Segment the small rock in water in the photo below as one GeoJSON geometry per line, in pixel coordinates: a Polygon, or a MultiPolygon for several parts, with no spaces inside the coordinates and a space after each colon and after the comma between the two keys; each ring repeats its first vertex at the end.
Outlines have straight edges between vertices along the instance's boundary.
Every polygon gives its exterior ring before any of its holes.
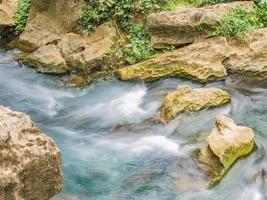
{"type": "Polygon", "coordinates": [[[208,145],[207,147],[201,149],[198,154],[197,157],[200,162],[203,163],[203,167],[207,174],[209,178],[210,187],[219,182],[223,177],[227,171],[239,158],[244,157],[248,155],[253,151],[254,147],[254,131],[250,128],[236,125],[233,120],[225,116],[219,115],[216,119],[215,126],[210,134],[207,139],[208,145]]]}
{"type": "Polygon", "coordinates": [[[162,121],[167,122],[171,121],[174,118],[179,114],[185,112],[196,112],[203,109],[208,108],[217,107],[225,104],[229,102],[231,98],[229,94],[225,91],[220,89],[211,87],[212,88],[205,88],[193,89],[189,86],[185,85],[186,86],[179,86],[175,91],[170,93],[164,98],[161,109],[161,117],[162,121]]]}
{"type": "Polygon", "coordinates": [[[40,200],[48,200],[61,190],[63,183],[63,176],[61,170],[61,157],[60,152],[53,140],[41,133],[39,129],[31,120],[29,116],[23,113],[11,111],[10,109],[0,106],[0,128],[1,126],[0,135],[0,200],[16,199],[27,200],[31,199],[40,200]]]}

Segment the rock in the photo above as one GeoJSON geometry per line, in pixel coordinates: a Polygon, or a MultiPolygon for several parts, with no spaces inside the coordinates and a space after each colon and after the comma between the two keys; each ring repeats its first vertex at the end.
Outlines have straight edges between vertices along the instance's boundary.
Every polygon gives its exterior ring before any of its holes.
{"type": "Polygon", "coordinates": [[[65,33],[74,29],[78,25],[78,21],[80,17],[82,12],[82,8],[81,1],[77,0],[56,0],[58,1],[50,0],[42,0],[44,1],[36,0],[31,0],[31,9],[29,18],[26,26],[24,31],[17,40],[13,41],[11,45],[16,47],[23,51],[28,52],[32,52],[44,45],[55,43],[55,45],[65,33]]]}
{"type": "Polygon", "coordinates": [[[41,133],[39,129],[31,120],[29,116],[23,113],[11,111],[10,109],[1,106],[0,109],[0,183],[0,199],[3,200],[14,199],[19,200],[31,200],[29,199],[48,200],[61,190],[63,183],[63,178],[60,166],[61,164],[61,157],[60,152],[53,140],[41,133]]]}
{"type": "Polygon", "coordinates": [[[0,40],[2,44],[4,40],[5,44],[6,43],[10,41],[16,37],[15,33],[15,29],[14,24],[15,26],[14,18],[17,12],[18,6],[18,4],[16,0],[4,0],[0,1],[0,40]]]}
{"type": "Polygon", "coordinates": [[[223,37],[213,37],[200,42],[197,42],[185,47],[166,53],[160,55],[147,61],[118,70],[115,75],[122,80],[131,80],[135,79],[152,80],[168,77],[177,77],[189,79],[201,82],[204,82],[216,80],[221,80],[225,78],[228,70],[228,74],[235,74],[245,76],[260,76],[265,79],[267,75],[267,28],[255,30],[244,34],[245,41],[242,41],[231,38],[228,39],[223,37]]]}
{"type": "Polygon", "coordinates": [[[67,73],[69,69],[57,46],[53,44],[49,45],[43,46],[33,53],[29,55],[22,59],[22,62],[27,65],[33,67],[37,68],[37,71],[42,73],[55,74],[62,74],[67,73]]]}
{"type": "Polygon", "coordinates": [[[61,74],[69,72],[76,74],[82,74],[80,75],[90,74],[94,72],[104,70],[105,56],[108,51],[112,48],[113,42],[113,37],[116,32],[115,28],[107,24],[103,24],[96,29],[96,31],[89,36],[84,36],[74,33],[68,33],[63,36],[59,41],[57,45],[55,44],[44,45],[34,52],[25,57],[21,59],[23,63],[29,66],[36,67],[39,72],[44,73],[61,74]]]}
{"type": "Polygon", "coordinates": [[[235,74],[244,76],[249,77],[258,77],[262,79],[267,79],[267,28],[263,28],[258,30],[246,33],[244,37],[245,37],[245,42],[238,45],[235,41],[229,44],[239,50],[234,53],[226,59],[223,62],[229,74],[235,74]]]}
{"type": "Polygon", "coordinates": [[[252,9],[254,5],[253,1],[237,1],[237,2],[218,4],[211,6],[204,7],[200,8],[178,8],[174,11],[170,11],[155,13],[149,15],[147,21],[147,28],[152,36],[152,43],[155,48],[165,48],[172,45],[178,46],[195,42],[212,36],[213,28],[212,26],[219,23],[219,18],[230,10],[238,6],[242,6],[248,11],[252,9]]]}
{"type": "Polygon", "coordinates": [[[202,42],[196,43],[174,51],[162,54],[154,58],[147,61],[118,70],[115,75],[122,80],[130,80],[134,79],[151,80],[168,77],[177,77],[189,79],[201,82],[205,82],[217,80],[224,80],[227,74],[226,70],[222,62],[227,56],[231,55],[232,49],[228,44],[226,39],[222,37],[215,38],[211,38],[202,42]]]}
{"type": "Polygon", "coordinates": [[[185,85],[183,86],[179,86],[175,91],[168,94],[164,97],[161,109],[160,117],[164,122],[168,122],[177,116],[178,114],[186,112],[195,112],[199,111],[203,109],[217,107],[225,104],[229,102],[231,98],[229,94],[225,91],[217,88],[212,87],[208,88],[201,88],[193,89],[189,86],[185,85]]]}
{"type": "Polygon", "coordinates": [[[18,4],[16,0],[2,0],[2,2],[0,2],[0,30],[2,26],[3,27],[14,26],[14,17],[16,13],[18,8],[18,4]]]}
{"type": "Polygon", "coordinates": [[[105,62],[105,56],[111,49],[114,44],[113,38],[116,33],[116,29],[112,26],[106,23],[99,26],[94,33],[89,36],[82,36],[78,34],[73,33],[69,33],[64,36],[58,45],[64,57],[72,72],[86,74],[92,73],[93,72],[102,70],[103,65],[105,62]]]}
{"type": "Polygon", "coordinates": [[[219,115],[216,119],[215,126],[210,134],[207,139],[208,147],[203,148],[200,152],[198,156],[199,161],[203,163],[205,171],[206,171],[210,181],[211,186],[219,182],[232,165],[240,158],[244,157],[248,155],[253,151],[254,147],[254,131],[250,128],[236,125],[233,120],[225,116],[219,115]]]}

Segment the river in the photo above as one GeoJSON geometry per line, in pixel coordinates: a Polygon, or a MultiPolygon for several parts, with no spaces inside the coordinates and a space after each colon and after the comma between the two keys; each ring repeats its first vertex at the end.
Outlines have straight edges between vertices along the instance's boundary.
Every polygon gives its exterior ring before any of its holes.
{"type": "Polygon", "coordinates": [[[267,170],[267,157],[265,151],[267,147],[267,81],[251,81],[234,78],[229,78],[224,82],[215,82],[204,85],[189,81],[171,78],[150,83],[132,82],[122,82],[115,79],[98,81],[83,89],[69,87],[62,84],[57,77],[37,73],[32,69],[27,68],[12,59],[18,52],[14,50],[9,51],[1,49],[0,54],[0,104],[9,107],[14,110],[25,112],[31,116],[41,129],[45,133],[54,139],[62,153],[62,166],[64,174],[64,189],[54,200],[218,200],[262,200],[267,198],[266,191],[267,187],[265,170],[267,170]],[[211,189],[207,189],[207,181],[191,154],[195,149],[206,145],[206,138],[213,126],[217,114],[224,114],[230,116],[238,124],[254,128],[257,148],[250,156],[237,162],[226,175],[220,184],[211,189]],[[230,104],[219,108],[188,114],[183,114],[167,125],[160,124],[153,120],[158,113],[163,96],[183,84],[188,84],[195,88],[213,86],[227,90],[233,96],[230,104]]]}

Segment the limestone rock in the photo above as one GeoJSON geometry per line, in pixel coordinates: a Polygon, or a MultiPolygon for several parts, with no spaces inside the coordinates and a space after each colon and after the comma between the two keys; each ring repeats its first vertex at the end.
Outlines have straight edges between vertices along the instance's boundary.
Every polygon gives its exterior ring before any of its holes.
{"type": "Polygon", "coordinates": [[[224,80],[227,74],[226,70],[221,61],[231,55],[232,47],[228,45],[227,39],[221,37],[216,38],[211,38],[202,42],[196,43],[174,51],[162,54],[154,58],[147,61],[118,70],[115,75],[122,80],[130,80],[134,79],[151,80],[168,77],[176,77],[189,79],[201,82],[204,82],[216,80],[224,80]]]}
{"type": "Polygon", "coordinates": [[[206,108],[211,108],[220,106],[225,104],[230,101],[230,95],[226,91],[216,88],[211,87],[209,88],[203,88],[193,89],[189,86],[185,85],[186,86],[180,86],[174,91],[165,96],[162,104],[160,117],[163,121],[168,122],[174,118],[179,114],[185,112],[196,112],[206,108]]]}
{"type": "Polygon", "coordinates": [[[80,18],[82,11],[81,1],[77,0],[56,0],[58,1],[50,0],[44,0],[42,1],[38,0],[31,0],[31,9],[29,18],[26,26],[24,31],[17,40],[12,43],[11,46],[15,46],[23,51],[32,52],[44,45],[55,43],[66,33],[74,28],[78,25],[78,19],[80,18]]]}
{"type": "Polygon", "coordinates": [[[106,23],[99,26],[96,31],[89,36],[82,36],[78,34],[73,33],[69,33],[64,36],[58,45],[65,59],[71,70],[71,71],[80,73],[81,72],[86,74],[91,73],[95,71],[100,71],[102,66],[105,61],[105,54],[110,51],[114,43],[113,38],[116,33],[116,29],[112,26],[106,23]]]}
{"type": "Polygon", "coordinates": [[[0,3],[0,28],[3,27],[9,26],[13,26],[14,24],[14,17],[16,13],[18,8],[18,4],[16,0],[2,0],[0,3]]]}
{"type": "Polygon", "coordinates": [[[48,200],[61,190],[63,182],[63,178],[60,166],[61,164],[61,157],[60,152],[53,140],[41,133],[39,129],[31,120],[29,116],[23,113],[11,111],[10,109],[1,106],[0,109],[0,183],[0,199],[3,200],[13,199],[20,200],[48,200]]]}
{"type": "Polygon", "coordinates": [[[130,80],[134,79],[151,80],[168,77],[177,77],[189,79],[201,82],[204,82],[216,80],[221,80],[225,78],[228,70],[229,74],[234,74],[246,76],[259,76],[264,79],[267,78],[267,28],[263,28],[258,30],[245,33],[245,41],[242,41],[231,38],[228,39],[223,37],[213,37],[200,42],[197,42],[185,47],[166,53],[160,55],[147,61],[118,70],[115,75],[122,80],[130,80]]]}
{"type": "Polygon", "coordinates": [[[219,19],[222,15],[226,13],[231,9],[238,6],[243,6],[247,10],[251,10],[254,5],[253,1],[237,1],[237,2],[218,4],[212,6],[208,6],[200,8],[178,8],[174,11],[169,11],[157,13],[149,14],[147,22],[147,28],[152,36],[152,43],[155,48],[164,48],[172,45],[177,46],[192,43],[206,38],[211,36],[213,31],[213,27],[212,26],[219,23],[219,19]]]}
{"type": "Polygon", "coordinates": [[[69,69],[65,61],[56,45],[52,44],[50,45],[43,46],[33,53],[27,56],[23,59],[22,60],[23,63],[29,66],[37,68],[37,71],[42,73],[55,74],[62,74],[67,73],[69,69]]]}
{"type": "Polygon", "coordinates": [[[245,43],[238,44],[235,42],[230,42],[230,45],[238,49],[231,56],[223,61],[223,65],[224,64],[229,74],[234,74],[253,77],[259,77],[265,79],[267,78],[267,28],[263,28],[258,30],[246,33],[244,37],[245,37],[245,43]]]}
{"type": "Polygon", "coordinates": [[[254,131],[250,128],[236,125],[233,120],[225,116],[219,115],[216,119],[215,126],[210,134],[207,139],[208,147],[203,148],[200,152],[198,156],[199,161],[203,163],[203,166],[209,178],[211,186],[219,182],[232,165],[240,158],[244,157],[248,155],[253,151],[254,147],[254,131]]]}
{"type": "Polygon", "coordinates": [[[89,36],[83,36],[79,34],[73,33],[66,33],[59,39],[58,44],[51,44],[45,45],[41,47],[37,50],[25,57],[21,59],[23,63],[29,66],[36,67],[39,72],[44,73],[62,74],[68,72],[84,75],[85,74],[90,74],[94,72],[104,70],[104,66],[106,57],[106,53],[112,48],[113,44],[113,38],[116,33],[116,29],[108,24],[106,23],[99,26],[94,33],[89,36]]]}

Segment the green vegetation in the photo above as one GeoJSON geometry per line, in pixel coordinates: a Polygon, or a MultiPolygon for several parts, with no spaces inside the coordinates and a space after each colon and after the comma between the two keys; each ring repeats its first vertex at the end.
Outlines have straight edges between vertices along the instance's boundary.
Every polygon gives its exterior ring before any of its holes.
{"type": "Polygon", "coordinates": [[[15,22],[15,28],[16,34],[18,34],[22,33],[26,25],[30,9],[30,4],[31,0],[19,0],[18,3],[18,11],[15,16],[14,18],[15,22]]]}
{"type": "Polygon", "coordinates": [[[204,6],[207,5],[214,5],[214,4],[227,2],[227,0],[188,0],[189,2],[190,3],[198,7],[204,6]]]}
{"type": "MultiPolygon", "coordinates": [[[[80,22],[83,28],[81,31],[84,34],[89,34],[92,32],[101,24],[108,21],[113,21],[116,26],[125,34],[120,38],[116,47],[112,52],[118,60],[123,61],[128,64],[132,64],[149,58],[155,54],[155,51],[151,45],[150,40],[150,36],[147,32],[143,24],[145,23],[146,17],[150,12],[162,10],[174,10],[179,5],[188,6],[192,5],[197,6],[212,5],[218,3],[229,2],[229,0],[104,0],[106,1],[98,0],[86,0],[85,9],[80,22]]],[[[257,29],[267,25],[267,0],[259,0],[254,8],[251,12],[246,11],[243,7],[237,7],[221,17],[221,23],[213,27],[215,31],[215,35],[230,37],[235,36],[244,31],[257,29]]],[[[23,1],[30,1],[28,0],[20,0],[23,1]]]]}
{"type": "Polygon", "coordinates": [[[233,9],[226,14],[221,17],[220,21],[221,21],[220,25],[215,26],[215,34],[218,35],[222,36],[231,37],[235,36],[245,31],[253,30],[261,28],[266,26],[267,24],[267,3],[261,3],[254,7],[252,11],[248,12],[242,7],[238,7],[234,9],[233,9]]]}
{"type": "Polygon", "coordinates": [[[113,20],[124,33],[126,33],[126,37],[120,40],[119,44],[120,44],[115,53],[116,57],[121,60],[123,60],[127,63],[132,64],[142,60],[147,59],[154,55],[154,51],[150,43],[150,37],[142,23],[137,23],[137,18],[141,16],[141,19],[145,19],[150,12],[159,10],[166,9],[170,10],[175,8],[178,3],[184,2],[184,0],[170,0],[166,1],[162,0],[108,0],[104,1],[98,0],[86,0],[86,8],[80,21],[80,23],[84,28],[82,31],[83,34],[89,34],[96,29],[96,27],[103,23],[107,21],[113,20]]]}

